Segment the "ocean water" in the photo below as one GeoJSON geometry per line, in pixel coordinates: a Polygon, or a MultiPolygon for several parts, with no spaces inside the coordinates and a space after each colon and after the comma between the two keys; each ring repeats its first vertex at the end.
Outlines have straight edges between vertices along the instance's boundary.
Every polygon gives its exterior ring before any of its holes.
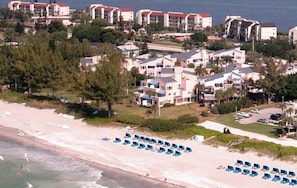
{"type": "Polygon", "coordinates": [[[3,188],[32,188],[30,187],[39,188],[138,188],[140,187],[145,188],[156,187],[165,188],[166,186],[157,182],[146,181],[136,176],[111,169],[106,168],[100,169],[93,168],[82,162],[63,155],[31,147],[21,145],[7,141],[0,141],[0,187],[3,188]]]}
{"type": "MultiPolygon", "coordinates": [[[[275,23],[280,31],[287,32],[289,28],[291,28],[297,25],[297,4],[297,0],[229,0],[225,1],[219,0],[99,0],[57,0],[57,2],[64,2],[69,4],[70,8],[77,9],[83,9],[90,6],[90,4],[100,3],[108,6],[123,7],[132,7],[135,13],[141,9],[148,9],[164,11],[178,11],[186,13],[192,13],[190,12],[199,13],[206,12],[211,14],[213,18],[213,24],[218,24],[223,23],[226,16],[229,15],[239,15],[246,18],[257,20],[261,22],[271,22],[275,23]]],[[[7,7],[9,0],[0,0],[0,7],[7,7]]],[[[50,2],[46,0],[39,0],[39,2],[50,2]]],[[[28,1],[30,0],[23,0],[28,1]]]]}

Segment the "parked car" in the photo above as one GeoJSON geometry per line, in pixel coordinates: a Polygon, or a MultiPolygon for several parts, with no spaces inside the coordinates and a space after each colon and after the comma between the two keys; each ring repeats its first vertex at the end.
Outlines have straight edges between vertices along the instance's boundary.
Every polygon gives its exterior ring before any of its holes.
{"type": "Polygon", "coordinates": [[[247,118],[251,116],[251,114],[244,112],[239,112],[235,114],[238,115],[236,116],[247,118]]]}
{"type": "Polygon", "coordinates": [[[270,117],[270,119],[276,121],[280,121],[281,119],[281,117],[282,115],[278,113],[274,114],[273,113],[270,117]]]}
{"type": "Polygon", "coordinates": [[[257,122],[262,123],[269,123],[269,120],[262,118],[261,118],[257,120],[257,122]]]}
{"type": "Polygon", "coordinates": [[[59,98],[60,102],[61,102],[65,104],[67,104],[69,102],[67,97],[63,96],[62,96],[59,98]]]}
{"type": "Polygon", "coordinates": [[[260,113],[262,112],[258,109],[253,109],[252,111],[251,109],[251,113],[261,114],[260,113]]]}

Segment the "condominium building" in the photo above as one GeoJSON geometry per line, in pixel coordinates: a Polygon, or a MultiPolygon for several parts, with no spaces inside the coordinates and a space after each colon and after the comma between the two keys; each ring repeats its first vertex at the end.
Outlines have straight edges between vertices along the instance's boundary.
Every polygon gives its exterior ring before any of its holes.
{"type": "Polygon", "coordinates": [[[294,27],[290,29],[288,34],[289,42],[292,44],[296,44],[297,40],[297,26],[294,27]]]}
{"type": "Polygon", "coordinates": [[[227,16],[225,20],[225,35],[226,37],[236,39],[242,41],[250,41],[254,40],[258,41],[263,40],[269,40],[272,38],[276,38],[277,34],[277,27],[272,23],[261,23],[255,20],[246,19],[241,17],[242,16],[227,16]]]}
{"type": "Polygon", "coordinates": [[[134,13],[132,9],[133,8],[126,8],[110,7],[100,4],[91,4],[89,8],[89,13],[91,17],[91,19],[103,19],[107,21],[108,23],[113,24],[117,23],[122,19],[123,22],[132,22],[134,19],[134,13]]]}
{"type": "Polygon", "coordinates": [[[54,20],[58,20],[62,21],[64,25],[69,25],[70,23],[70,16],[69,5],[65,3],[50,3],[32,2],[34,3],[29,2],[15,1],[9,1],[8,6],[9,10],[16,11],[20,11],[25,13],[29,13],[33,16],[31,16],[31,20],[35,23],[41,20],[47,24],[54,20]]]}
{"type": "Polygon", "coordinates": [[[209,14],[205,13],[201,14],[195,13],[186,14],[181,12],[165,12],[147,9],[141,9],[143,10],[139,10],[136,14],[136,22],[141,25],[147,25],[153,23],[161,23],[164,27],[168,27],[177,29],[182,32],[188,32],[200,29],[203,29],[207,27],[211,27],[212,25],[212,18],[209,14]]]}

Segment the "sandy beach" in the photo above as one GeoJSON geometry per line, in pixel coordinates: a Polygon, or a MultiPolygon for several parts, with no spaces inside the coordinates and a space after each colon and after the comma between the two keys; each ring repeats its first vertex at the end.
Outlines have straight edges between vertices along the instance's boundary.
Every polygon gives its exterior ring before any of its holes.
{"type": "MultiPolygon", "coordinates": [[[[6,137],[21,143],[55,151],[86,161],[91,165],[101,165],[136,174],[143,178],[164,182],[169,187],[196,187],[206,188],[211,187],[215,188],[256,187],[266,188],[277,187],[290,187],[290,185],[272,181],[271,179],[264,180],[262,177],[264,173],[261,169],[253,169],[250,167],[239,166],[235,164],[238,159],[245,161],[282,169],[297,172],[297,167],[291,162],[281,161],[251,153],[242,154],[237,152],[230,152],[226,147],[213,147],[191,139],[183,140],[159,138],[149,133],[139,132],[135,129],[112,127],[96,127],[88,125],[82,121],[73,119],[71,116],[55,113],[54,109],[44,109],[42,110],[28,107],[24,104],[8,103],[0,100],[0,126],[0,137],[6,137]],[[123,145],[124,140],[143,142],[134,139],[135,134],[180,145],[191,148],[191,152],[180,151],[181,156],[174,156],[171,154],[160,153],[156,150],[161,146],[152,143],[153,149],[151,150],[139,149],[130,145],[132,144],[123,145]],[[239,173],[229,172],[225,170],[228,165],[257,171],[259,175],[255,177],[239,173]],[[122,142],[118,143],[114,142],[115,138],[120,138],[122,142]],[[130,134],[132,138],[125,138],[126,133],[130,134]]],[[[206,123],[215,126],[212,121],[206,123]]],[[[142,142],[145,146],[149,143],[142,142]]],[[[285,175],[279,175],[282,177],[288,177],[285,175]]]]}

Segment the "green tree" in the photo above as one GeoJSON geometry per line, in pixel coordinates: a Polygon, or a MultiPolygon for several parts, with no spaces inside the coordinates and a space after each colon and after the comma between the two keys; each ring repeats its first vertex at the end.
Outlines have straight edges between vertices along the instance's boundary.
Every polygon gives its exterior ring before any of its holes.
{"type": "Polygon", "coordinates": [[[110,47],[109,47],[103,55],[102,53],[102,59],[99,66],[98,65],[96,69],[87,79],[87,90],[89,91],[88,95],[91,99],[100,100],[104,101],[107,105],[108,109],[108,116],[111,117],[112,115],[112,106],[116,103],[120,101],[126,94],[126,90],[128,83],[128,73],[123,67],[123,58],[121,54],[110,47]]]}
{"type": "Polygon", "coordinates": [[[191,41],[196,45],[199,45],[201,43],[206,42],[208,41],[207,37],[208,36],[201,32],[196,32],[190,36],[191,41]]]}
{"type": "Polygon", "coordinates": [[[216,90],[215,93],[215,97],[218,103],[220,104],[223,98],[224,98],[224,94],[223,90],[216,90]]]}
{"type": "Polygon", "coordinates": [[[19,22],[18,21],[15,27],[15,32],[19,34],[23,34],[24,32],[24,25],[19,22]]]}
{"type": "Polygon", "coordinates": [[[52,21],[48,26],[48,32],[51,33],[57,32],[60,31],[66,31],[67,29],[63,24],[61,21],[52,21]]]}

